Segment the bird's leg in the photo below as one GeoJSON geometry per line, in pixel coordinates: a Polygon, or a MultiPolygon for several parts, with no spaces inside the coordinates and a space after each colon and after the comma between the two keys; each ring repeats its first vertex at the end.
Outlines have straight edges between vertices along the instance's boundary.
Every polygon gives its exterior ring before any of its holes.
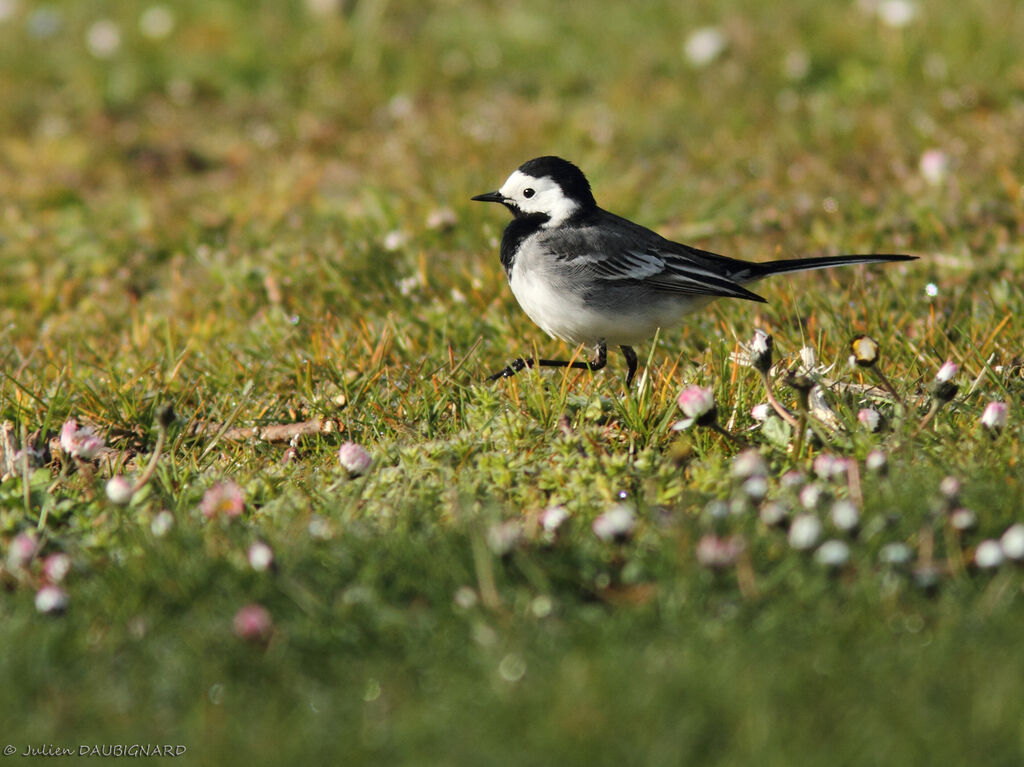
{"type": "Polygon", "coordinates": [[[633,348],[625,345],[621,345],[620,349],[626,360],[627,365],[626,388],[628,389],[636,372],[638,363],[636,354],[633,348]]]}
{"type": "MultiPolygon", "coordinates": [[[[513,376],[525,368],[532,368],[536,365],[542,367],[556,367],[580,369],[594,371],[604,368],[607,363],[607,345],[602,342],[597,345],[595,358],[589,362],[583,361],[569,361],[542,359],[536,360],[532,357],[516,359],[505,368],[489,376],[488,381],[513,376]]],[[[634,356],[634,371],[635,369],[635,354],[634,356]]]]}

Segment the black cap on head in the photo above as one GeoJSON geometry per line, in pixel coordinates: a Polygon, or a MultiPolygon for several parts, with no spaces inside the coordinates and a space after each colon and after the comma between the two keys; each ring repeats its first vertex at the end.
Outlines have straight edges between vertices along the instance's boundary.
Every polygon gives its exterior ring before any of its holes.
{"type": "Polygon", "coordinates": [[[575,164],[556,156],[543,156],[532,159],[520,166],[519,171],[536,178],[549,177],[557,183],[565,195],[579,202],[584,208],[597,206],[591,190],[590,185],[582,171],[575,164]]]}

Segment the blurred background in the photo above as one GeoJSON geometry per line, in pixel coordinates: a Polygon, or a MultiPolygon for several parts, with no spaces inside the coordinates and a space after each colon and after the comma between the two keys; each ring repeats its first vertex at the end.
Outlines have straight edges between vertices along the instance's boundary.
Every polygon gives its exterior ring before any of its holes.
{"type": "Polygon", "coordinates": [[[759,2],[585,3],[344,0],[127,2],[0,0],[0,286],[5,298],[0,318],[20,336],[78,326],[84,315],[115,329],[129,321],[131,307],[180,318],[262,291],[268,274],[286,275],[283,303],[319,312],[347,299],[331,285],[339,274],[385,302],[402,279],[430,280],[463,293],[476,287],[505,297],[494,246],[505,221],[498,211],[468,204],[469,195],[495,188],[520,162],[551,152],[573,159],[589,174],[601,205],[708,248],[751,259],[829,251],[904,250],[935,255],[923,269],[950,268],[943,279],[969,281],[968,263],[991,282],[992,270],[1023,264],[1018,238],[1023,221],[1020,137],[1024,131],[1024,6],[1014,0],[975,2],[897,0],[759,2]],[[341,271],[302,281],[303,267],[321,258],[341,271]]]}
{"type": "Polygon", "coordinates": [[[377,764],[630,763],[792,764],[853,763],[1020,763],[1020,573],[953,572],[938,592],[875,563],[882,539],[920,545],[922,568],[930,568],[937,485],[945,474],[959,475],[988,535],[1019,519],[1019,441],[975,426],[980,399],[1009,399],[1018,424],[1024,217],[1024,4],[1017,0],[682,1],[418,0],[0,0],[0,419],[52,436],[70,414],[96,426],[122,458],[151,451],[158,408],[171,402],[180,419],[249,426],[331,416],[346,430],[306,441],[286,466],[278,447],[177,433],[148,496],[121,514],[86,472],[3,486],[0,534],[35,526],[31,494],[53,506],[48,530],[73,556],[66,616],[36,615],[29,588],[9,586],[0,622],[6,729],[38,744],[179,735],[195,762],[289,764],[337,751],[336,762],[377,764]],[[908,397],[949,358],[976,374],[962,416],[893,452],[893,481],[865,480],[877,531],[861,538],[849,574],[828,574],[773,533],[750,533],[763,601],[750,600],[692,559],[704,496],[732,492],[725,446],[667,451],[681,381],[715,382],[740,424],[761,393],[727,356],[758,322],[772,331],[781,355],[812,345],[824,365],[847,358],[852,335],[868,331],[884,345],[886,370],[908,397]],[[471,202],[531,157],[552,152],[579,163],[604,207],[701,247],[749,260],[840,252],[901,251],[923,256],[913,264],[818,273],[764,284],[767,306],[724,301],[663,336],[651,359],[653,398],[621,397],[621,367],[599,377],[522,376],[498,387],[473,384],[531,346],[562,355],[517,308],[497,258],[505,211],[471,202]],[[542,508],[561,492],[580,510],[563,545],[490,553],[479,525],[542,508]],[[646,498],[641,542],[611,546],[592,536],[588,518],[624,488],[646,498]],[[206,525],[197,509],[204,486],[227,476],[247,487],[246,525],[206,525]],[[279,638],[258,656],[231,635],[232,614],[257,598],[273,611],[279,638]],[[375,470],[365,483],[338,474],[338,441],[353,439],[373,451],[375,470]],[[256,538],[274,547],[281,573],[255,573],[242,552],[256,538]],[[507,610],[472,607],[491,564],[507,610]],[[558,438],[566,411],[578,423],[580,438],[558,438]],[[626,588],[597,602],[618,571],[626,588]]]}

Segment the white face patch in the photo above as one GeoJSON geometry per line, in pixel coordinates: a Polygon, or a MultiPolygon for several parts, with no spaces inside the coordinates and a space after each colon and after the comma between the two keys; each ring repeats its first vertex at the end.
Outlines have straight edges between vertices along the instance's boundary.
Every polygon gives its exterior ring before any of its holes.
{"type": "Polygon", "coordinates": [[[549,178],[536,178],[516,170],[509,177],[499,191],[502,196],[521,211],[527,214],[535,213],[547,215],[549,220],[543,224],[544,229],[558,226],[574,214],[580,207],[578,203],[566,196],[559,185],[549,178]]]}

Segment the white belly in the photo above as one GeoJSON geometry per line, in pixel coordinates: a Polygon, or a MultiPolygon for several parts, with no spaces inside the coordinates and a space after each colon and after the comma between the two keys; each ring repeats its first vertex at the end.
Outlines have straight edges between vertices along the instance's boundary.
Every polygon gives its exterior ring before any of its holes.
{"type": "Polygon", "coordinates": [[[541,273],[530,271],[523,277],[523,270],[513,269],[509,285],[521,307],[534,323],[550,336],[574,345],[583,344],[590,346],[603,342],[612,345],[633,345],[651,338],[659,328],[670,328],[678,325],[686,314],[709,301],[705,300],[696,301],[679,296],[655,302],[638,301],[629,305],[621,305],[611,308],[589,306],[570,289],[558,289],[541,273]]]}

